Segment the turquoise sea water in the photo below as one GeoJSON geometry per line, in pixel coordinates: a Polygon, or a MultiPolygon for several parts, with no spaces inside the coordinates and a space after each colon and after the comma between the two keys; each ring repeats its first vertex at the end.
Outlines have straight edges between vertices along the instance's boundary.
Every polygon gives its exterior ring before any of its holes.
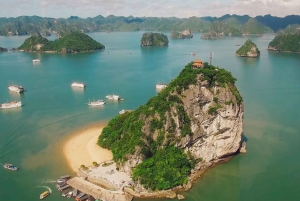
{"type": "MultiPolygon", "coordinates": [[[[61,175],[72,174],[62,154],[62,144],[65,138],[77,130],[94,123],[105,123],[118,114],[120,109],[135,109],[157,94],[153,86],[159,81],[168,82],[175,77],[188,62],[197,59],[209,61],[209,52],[213,52],[214,57],[212,63],[228,70],[238,79],[237,86],[244,99],[245,107],[245,121],[244,134],[247,141],[247,154],[235,156],[231,161],[218,165],[204,174],[189,192],[183,193],[187,201],[210,200],[299,200],[300,194],[300,120],[299,116],[300,112],[300,54],[269,52],[265,49],[274,36],[256,37],[252,39],[261,51],[261,57],[257,59],[239,58],[234,55],[238,44],[242,45],[247,38],[239,37],[225,38],[218,40],[201,40],[199,34],[195,34],[193,39],[179,40],[170,40],[169,47],[140,47],[141,32],[122,33],[114,32],[111,33],[93,33],[89,35],[106,46],[105,50],[101,51],[69,55],[14,52],[0,53],[0,103],[20,99],[24,105],[21,109],[0,110],[0,163],[10,162],[20,167],[19,171],[13,172],[0,168],[0,200],[38,200],[39,195],[49,186],[53,193],[46,199],[56,201],[65,200],[55,188],[54,180],[61,175]],[[120,103],[109,101],[103,107],[91,108],[85,103],[94,99],[105,99],[106,94],[119,94],[125,101],[120,103]],[[19,95],[8,91],[7,84],[15,83],[25,87],[26,93],[19,95]],[[84,81],[87,85],[86,90],[74,90],[69,85],[74,81],[84,81]],[[41,58],[41,63],[33,64],[32,59],[41,58]],[[196,57],[188,54],[193,51],[197,52],[196,57]]],[[[11,48],[20,46],[27,37],[0,37],[0,47],[11,48]]]]}

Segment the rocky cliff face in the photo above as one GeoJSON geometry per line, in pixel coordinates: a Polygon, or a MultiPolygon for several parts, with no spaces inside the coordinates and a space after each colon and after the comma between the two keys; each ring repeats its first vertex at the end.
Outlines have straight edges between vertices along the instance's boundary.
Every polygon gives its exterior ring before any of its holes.
{"type": "Polygon", "coordinates": [[[191,120],[191,125],[193,136],[188,136],[182,139],[177,145],[185,149],[186,152],[190,151],[196,159],[201,159],[207,162],[212,163],[237,152],[241,144],[241,140],[243,129],[243,119],[244,109],[243,104],[237,104],[233,94],[228,87],[216,86],[212,88],[208,88],[206,81],[200,82],[196,85],[189,86],[189,89],[183,92],[183,99],[184,107],[191,120]],[[220,108],[215,112],[209,112],[210,108],[215,108],[213,107],[220,108]]]}
{"type": "MultiPolygon", "coordinates": [[[[175,105],[165,115],[166,119],[165,130],[169,130],[174,119],[176,126],[174,134],[180,140],[176,142],[175,146],[182,148],[187,153],[191,153],[196,160],[201,161],[196,168],[201,170],[201,166],[209,166],[217,162],[222,159],[235,153],[240,149],[243,129],[243,121],[244,107],[243,103],[238,104],[237,100],[229,86],[224,87],[220,86],[209,87],[207,81],[203,80],[203,76],[199,75],[197,83],[198,84],[192,85],[179,96],[183,103],[184,109],[191,121],[191,127],[192,135],[187,135],[182,138],[182,123],[179,118],[178,111],[175,105]],[[216,112],[212,109],[210,108],[216,108],[216,112]]],[[[128,160],[119,168],[129,174],[130,174],[135,166],[142,162],[143,157],[138,149],[133,155],[128,156],[128,160]]],[[[145,134],[154,138],[157,138],[157,133],[151,134],[150,123],[150,118],[146,118],[144,121],[146,122],[142,130],[145,134]]]]}

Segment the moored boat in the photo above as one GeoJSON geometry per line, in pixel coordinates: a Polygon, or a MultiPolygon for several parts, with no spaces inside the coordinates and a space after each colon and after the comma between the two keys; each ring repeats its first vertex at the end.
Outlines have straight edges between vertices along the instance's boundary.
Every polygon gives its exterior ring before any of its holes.
{"type": "Polygon", "coordinates": [[[14,171],[18,170],[18,167],[15,166],[11,164],[6,163],[2,166],[6,169],[13,170],[14,171]]]}
{"type": "Polygon", "coordinates": [[[73,87],[77,87],[82,88],[86,87],[85,83],[83,82],[74,82],[70,85],[73,87]]]}
{"type": "Polygon", "coordinates": [[[14,92],[20,93],[24,92],[24,88],[22,86],[16,85],[10,85],[9,84],[8,89],[14,92]]]}
{"type": "Polygon", "coordinates": [[[118,95],[112,94],[113,95],[108,95],[107,94],[106,99],[113,100],[119,100],[120,97],[118,95]]]}
{"type": "Polygon", "coordinates": [[[106,103],[102,100],[98,100],[96,101],[90,101],[88,104],[88,105],[93,106],[98,106],[103,105],[106,103]]]}
{"type": "Polygon", "coordinates": [[[196,56],[196,52],[194,51],[189,54],[194,56],[195,54],[196,56]]]}
{"type": "Polygon", "coordinates": [[[42,61],[39,59],[33,59],[32,62],[34,63],[42,61]]]}
{"type": "Polygon", "coordinates": [[[40,195],[40,199],[43,199],[51,193],[48,191],[46,191],[41,194],[40,195]]]}
{"type": "Polygon", "coordinates": [[[21,101],[16,102],[18,101],[13,101],[9,103],[4,103],[0,104],[0,108],[4,109],[8,109],[13,108],[21,107],[22,105],[21,101]]]}
{"type": "Polygon", "coordinates": [[[162,89],[168,86],[166,85],[168,84],[161,83],[159,83],[155,85],[155,88],[158,89],[162,89]]]}
{"type": "Polygon", "coordinates": [[[131,112],[133,110],[125,110],[123,109],[119,111],[119,114],[123,114],[127,112],[131,112]]]}

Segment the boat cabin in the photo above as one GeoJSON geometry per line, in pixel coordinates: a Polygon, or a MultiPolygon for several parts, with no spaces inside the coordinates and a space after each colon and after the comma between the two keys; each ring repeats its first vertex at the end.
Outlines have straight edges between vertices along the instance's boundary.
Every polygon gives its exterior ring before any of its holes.
{"type": "Polygon", "coordinates": [[[66,176],[62,176],[58,179],[65,179],[66,180],[71,178],[71,176],[69,175],[64,175],[66,176]]]}
{"type": "Polygon", "coordinates": [[[204,64],[203,66],[203,61],[199,59],[197,61],[196,59],[192,65],[193,70],[194,69],[203,68],[204,64]]]}
{"type": "Polygon", "coordinates": [[[66,186],[62,186],[57,189],[60,191],[62,191],[67,189],[71,186],[68,185],[64,185],[66,186]]]}

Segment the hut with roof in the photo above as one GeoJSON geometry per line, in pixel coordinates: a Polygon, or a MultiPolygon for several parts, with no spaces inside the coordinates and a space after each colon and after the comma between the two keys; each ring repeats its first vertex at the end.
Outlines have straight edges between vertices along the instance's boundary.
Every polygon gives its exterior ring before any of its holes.
{"type": "Polygon", "coordinates": [[[192,65],[192,68],[195,69],[201,68],[205,65],[203,65],[203,61],[199,59],[197,59],[197,61],[196,59],[192,65]]]}

